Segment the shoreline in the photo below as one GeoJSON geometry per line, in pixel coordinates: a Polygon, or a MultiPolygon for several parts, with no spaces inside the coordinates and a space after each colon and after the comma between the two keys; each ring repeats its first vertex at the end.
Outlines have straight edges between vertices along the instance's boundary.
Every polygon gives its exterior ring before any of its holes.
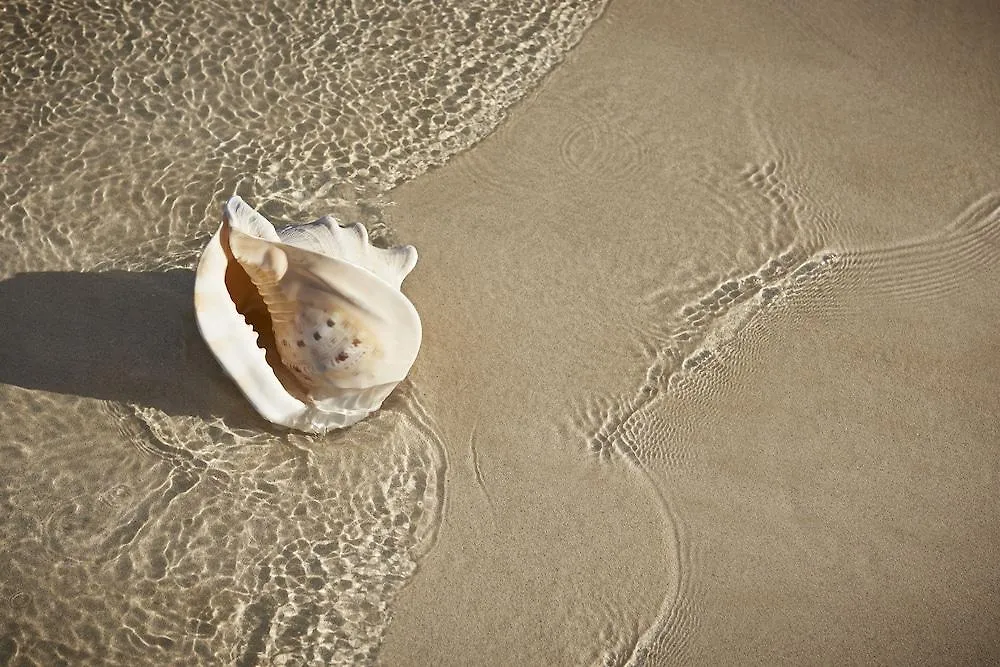
{"type": "MultiPolygon", "coordinates": [[[[823,347],[852,341],[851,349],[895,349],[908,341],[857,328],[884,287],[890,300],[939,270],[948,228],[965,204],[989,193],[987,167],[961,167],[961,156],[986,147],[959,143],[940,153],[940,139],[896,149],[902,123],[949,133],[952,122],[936,99],[924,99],[930,113],[907,110],[900,119],[866,114],[873,77],[862,45],[848,47],[854,60],[839,72],[851,25],[833,26],[822,16],[782,15],[776,3],[762,12],[722,2],[693,12],[642,2],[615,2],[541,87],[516,106],[498,131],[444,166],[390,191],[392,228],[424,253],[409,288],[430,333],[413,374],[442,423],[451,462],[449,507],[440,542],[397,602],[381,657],[385,664],[521,664],[676,660],[712,663],[732,657],[727,627],[743,628],[749,652],[762,661],[822,654],[819,617],[801,615],[797,632],[760,646],[749,636],[773,631],[767,597],[809,582],[816,553],[794,554],[760,540],[790,533],[785,507],[759,497],[758,485],[775,485],[787,494],[821,457],[822,433],[794,428],[805,416],[781,392],[765,404],[754,403],[755,377],[771,375],[800,390],[802,406],[822,399],[825,372],[845,379],[829,429],[857,410],[849,389],[857,372],[839,360],[821,364],[823,347]],[[740,425],[754,423],[741,403],[791,419],[788,442],[803,436],[814,456],[775,481],[741,450],[775,456],[740,425]],[[627,537],[587,523],[608,510],[601,502],[560,507],[560,493],[579,498],[565,478],[593,480],[606,485],[592,490],[606,503],[628,490],[632,498],[616,508],[655,507],[658,522],[636,521],[629,549],[616,549],[627,537]],[[555,563],[574,562],[581,547],[563,532],[568,523],[587,533],[595,551],[623,561],[615,575],[592,570],[585,579],[563,580],[555,563]],[[966,193],[955,198],[953,182],[929,181],[921,151],[949,163],[966,193]],[[513,571],[497,557],[515,543],[522,554],[547,554],[513,571]],[[809,342],[779,364],[775,343],[790,335],[809,342]],[[732,577],[765,561],[786,579],[757,575],[758,583],[732,577]],[[809,359],[817,384],[802,388],[791,372],[809,359]],[[668,513],[642,485],[646,476],[677,511],[668,513]],[[872,184],[884,183],[921,183],[892,194],[872,184]],[[612,600],[625,591],[601,616],[585,600],[612,600]],[[570,611],[553,619],[548,608],[568,599],[570,611]],[[753,618],[730,617],[747,604],[757,609],[753,618]],[[742,533],[741,522],[763,525],[760,535],[742,533]],[[723,534],[739,537],[713,557],[723,534]],[[730,470],[727,459],[746,461],[747,470],[730,470]],[[636,583],[659,595],[634,597],[636,583]],[[479,524],[486,510],[495,522],[489,531],[479,524]],[[899,281],[886,272],[903,260],[899,281]],[[917,247],[913,259],[893,248],[917,247]],[[847,175],[861,165],[865,179],[847,175]]],[[[897,86],[877,106],[913,101],[913,89],[926,84],[899,57],[879,62],[879,76],[897,86]]],[[[851,639],[847,616],[833,632],[844,655],[902,657],[906,648],[851,639]]],[[[912,362],[883,367],[886,396],[905,386],[912,362]]],[[[933,82],[956,65],[929,55],[918,73],[933,82]]],[[[848,605],[849,589],[814,598],[815,607],[848,605]]],[[[872,430],[870,447],[893,452],[892,431],[872,430]]],[[[947,337],[936,333],[921,354],[941,355],[947,337]]],[[[992,266],[981,254],[977,260],[955,256],[971,272],[992,266]]],[[[837,540],[834,530],[817,529],[795,539],[837,540]]],[[[903,574],[889,566],[873,575],[880,586],[903,574]]],[[[888,548],[872,531],[857,539],[879,551],[888,548]]],[[[899,430],[904,433],[908,409],[897,403],[899,430]]],[[[991,241],[981,233],[968,242],[987,249],[991,241]]],[[[978,101],[970,100],[962,110],[975,120],[978,101]]],[[[900,521],[912,521],[914,508],[900,507],[900,521]]],[[[860,515],[852,519],[866,531],[877,530],[860,515]]],[[[942,321],[931,317],[928,330],[941,331],[942,321]]],[[[890,610],[870,605],[873,620],[890,610]]],[[[994,227],[988,206],[981,227],[994,227]]],[[[849,462],[833,454],[833,467],[849,462]]],[[[960,128],[954,138],[976,135],[960,128]]]]}

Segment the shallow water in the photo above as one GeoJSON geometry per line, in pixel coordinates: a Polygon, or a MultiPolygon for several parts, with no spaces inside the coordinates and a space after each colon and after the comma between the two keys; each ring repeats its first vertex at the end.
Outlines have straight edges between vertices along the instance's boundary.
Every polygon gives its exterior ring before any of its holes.
{"type": "Polygon", "coordinates": [[[603,8],[602,2],[363,3],[91,2],[7,3],[0,9],[0,92],[5,101],[0,119],[1,301],[7,313],[0,362],[0,435],[5,461],[0,477],[0,501],[6,529],[1,548],[0,662],[16,664],[354,664],[374,661],[388,621],[390,604],[434,542],[444,502],[445,451],[414,384],[402,386],[377,417],[350,431],[318,439],[285,433],[255,416],[200,341],[192,315],[193,265],[218,220],[225,197],[236,191],[277,220],[302,221],[330,212],[366,224],[375,240],[391,236],[382,219],[383,192],[478,141],[503,120],[507,109],[559,62],[603,8]]]}
{"type": "Polygon", "coordinates": [[[434,554],[401,599],[382,655],[403,664],[415,653],[433,664],[517,663],[716,664],[983,662],[996,655],[997,549],[1000,528],[991,513],[997,482],[996,272],[1000,226],[996,141],[996,17],[985,8],[896,6],[875,13],[860,3],[817,14],[788,3],[613,3],[572,55],[491,137],[439,170],[394,191],[393,222],[409,237],[451,264],[446,275],[418,277],[411,288],[433,330],[478,332],[453,338],[447,354],[428,349],[423,359],[443,375],[490,377],[433,399],[450,453],[475,432],[476,456],[464,467],[452,456],[448,527],[434,554]],[[431,227],[476,223],[476,262],[455,261],[465,246],[431,227]],[[505,522],[490,532],[478,525],[477,486],[488,490],[505,522]],[[494,553],[545,553],[530,573],[510,572],[494,553]],[[443,609],[441,588],[458,579],[469,589],[465,599],[443,609]],[[550,598],[524,602],[538,589],[555,590],[570,611],[552,616],[550,598]],[[512,341],[486,363],[466,362],[488,341],[512,341]],[[495,422],[487,433],[470,392],[487,397],[495,422]],[[435,305],[457,277],[463,303],[447,308],[435,305]],[[627,540],[598,521],[610,512],[632,532],[627,540]],[[592,540],[584,556],[563,545],[569,533],[592,540]],[[639,523],[650,502],[659,507],[660,526],[639,523]],[[612,470],[634,480],[630,490],[610,483],[612,470]],[[455,195],[476,187],[474,203],[455,195]],[[592,563],[612,560],[614,575],[592,563]]]}
{"type": "Polygon", "coordinates": [[[475,6],[276,3],[254,11],[218,3],[8,5],[3,26],[0,191],[3,205],[0,358],[3,540],[0,544],[0,655],[13,664],[354,664],[638,664],[764,662],[985,662],[996,657],[998,424],[995,282],[1000,233],[995,15],[968,2],[875,10],[845,2],[822,12],[792,3],[621,3],[599,3],[511,3],[475,6]],[[237,192],[282,222],[332,213],[366,223],[376,239],[416,243],[423,259],[405,288],[425,320],[425,344],[413,373],[376,416],[345,432],[317,439],[272,428],[253,413],[201,344],[190,309],[194,264],[227,194],[237,192]]]}

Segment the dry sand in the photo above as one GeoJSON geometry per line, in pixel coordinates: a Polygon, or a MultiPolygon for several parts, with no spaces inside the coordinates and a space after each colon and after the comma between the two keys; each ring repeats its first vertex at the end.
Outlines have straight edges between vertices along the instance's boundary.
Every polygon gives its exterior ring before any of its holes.
{"type": "Polygon", "coordinates": [[[447,503],[438,543],[400,599],[380,658],[385,665],[560,664],[593,661],[651,663],[983,663],[1000,656],[1000,532],[996,512],[1000,457],[997,261],[1000,256],[1000,40],[1000,14],[991,3],[835,3],[671,3],[615,1],[564,65],[489,138],[448,165],[392,191],[394,229],[423,253],[407,289],[425,321],[425,343],[413,375],[439,425],[448,456],[447,503]]]}

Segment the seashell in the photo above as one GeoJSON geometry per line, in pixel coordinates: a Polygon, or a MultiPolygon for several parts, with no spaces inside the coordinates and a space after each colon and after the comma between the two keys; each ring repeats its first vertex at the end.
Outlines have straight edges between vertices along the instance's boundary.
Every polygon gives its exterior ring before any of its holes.
{"type": "Polygon", "coordinates": [[[236,195],[227,201],[221,226],[203,251],[195,277],[195,310],[200,333],[225,370],[261,415],[273,423],[317,434],[348,426],[377,410],[396,385],[405,377],[416,357],[421,340],[421,324],[415,308],[400,290],[401,282],[417,262],[417,252],[412,245],[383,249],[370,245],[366,228],[360,223],[342,227],[331,217],[278,229],[236,195]]]}

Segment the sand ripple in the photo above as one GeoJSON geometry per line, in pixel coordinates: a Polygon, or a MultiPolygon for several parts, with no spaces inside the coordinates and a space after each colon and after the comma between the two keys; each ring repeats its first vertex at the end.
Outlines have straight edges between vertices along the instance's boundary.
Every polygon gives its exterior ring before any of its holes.
{"type": "MultiPolygon", "coordinates": [[[[843,319],[847,309],[861,310],[870,302],[922,303],[931,307],[1000,263],[1000,194],[990,193],[977,201],[932,236],[880,247],[809,250],[807,245],[794,246],[768,260],[755,272],[730,278],[674,312],[662,313],[662,324],[650,324],[644,344],[652,358],[644,378],[633,395],[593,401],[578,412],[574,423],[584,437],[588,451],[601,461],[626,460],[658,489],[661,471],[692,463],[695,423],[676,419],[678,414],[691,414],[674,406],[701,405],[699,420],[712,419],[708,405],[754,362],[756,347],[767,338],[772,318],[801,318],[812,314],[843,319]]],[[[675,596],[666,601],[657,622],[629,652],[630,664],[661,663],[684,659],[683,646],[697,622],[696,566],[685,551],[689,546],[679,534],[676,540],[681,571],[675,596]]],[[[683,520],[671,511],[667,497],[660,497],[677,530],[683,530],[683,520]]],[[[772,169],[762,175],[756,170],[750,180],[767,182],[772,169]]]]}

